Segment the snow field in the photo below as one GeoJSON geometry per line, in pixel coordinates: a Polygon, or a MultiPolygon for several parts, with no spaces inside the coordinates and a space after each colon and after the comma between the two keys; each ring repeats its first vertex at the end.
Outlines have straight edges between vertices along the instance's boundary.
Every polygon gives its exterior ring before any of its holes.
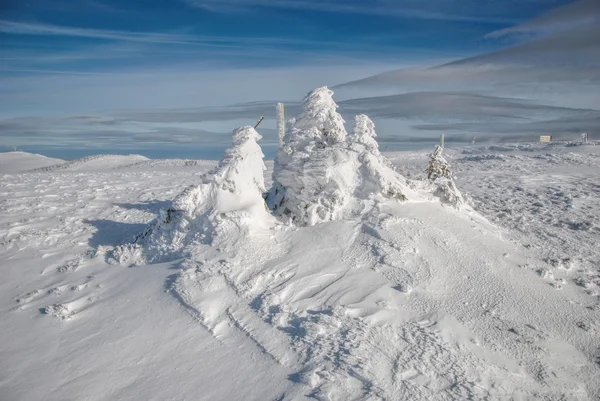
{"type": "Polygon", "coordinates": [[[1,176],[0,263],[3,272],[1,310],[6,326],[0,333],[0,359],[6,369],[0,379],[0,392],[9,399],[48,400],[81,399],[331,400],[596,399],[600,396],[598,270],[597,179],[600,174],[596,146],[517,145],[447,150],[443,153],[453,168],[457,187],[474,204],[452,202],[436,183],[423,180],[428,161],[426,152],[395,153],[388,160],[377,151],[373,122],[358,115],[353,133],[346,133],[329,90],[323,87],[306,96],[304,115],[289,123],[283,148],[273,166],[273,187],[282,190],[266,200],[277,207],[272,216],[264,206],[265,170],[256,130],[246,126],[234,131],[232,147],[214,170],[209,162],[153,161],[127,156],[101,163],[94,157],[61,168],[1,176]]]}

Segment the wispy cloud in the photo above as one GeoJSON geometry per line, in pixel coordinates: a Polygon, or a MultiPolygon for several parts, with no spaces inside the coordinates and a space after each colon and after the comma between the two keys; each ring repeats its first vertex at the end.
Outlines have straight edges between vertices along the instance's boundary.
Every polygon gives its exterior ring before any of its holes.
{"type": "MultiPolygon", "coordinates": [[[[354,99],[339,102],[341,112],[348,122],[357,113],[367,113],[376,121],[380,141],[385,143],[422,141],[434,138],[443,130],[454,140],[471,140],[474,135],[480,140],[532,139],[541,132],[572,140],[576,134],[587,131],[594,135],[599,133],[600,111],[554,106],[523,99],[479,95],[467,93],[420,92],[392,96],[354,99]]],[[[0,146],[44,146],[107,149],[128,149],[132,152],[142,152],[149,149],[189,147],[223,149],[229,145],[231,129],[238,125],[253,123],[261,115],[268,117],[259,130],[265,137],[263,143],[272,147],[276,144],[274,125],[275,114],[274,101],[266,102],[251,102],[222,107],[173,109],[121,110],[61,117],[29,117],[0,119],[0,146]]],[[[299,103],[288,102],[285,107],[289,117],[300,113],[299,103]]]]}
{"type": "MultiPolygon", "coordinates": [[[[433,67],[407,70],[396,70],[375,75],[341,86],[358,88],[377,87],[388,90],[392,87],[408,90],[470,90],[521,93],[529,91],[533,95],[551,91],[549,87],[566,92],[586,91],[590,88],[597,92],[600,87],[600,8],[599,0],[583,0],[553,10],[541,16],[524,23],[489,34],[487,38],[498,38],[526,33],[519,43],[508,46],[495,51],[457,60],[433,67]],[[543,89],[542,85],[549,85],[543,89]]],[[[600,99],[596,94],[596,102],[600,99]]]]}
{"type": "Polygon", "coordinates": [[[449,10],[456,9],[456,2],[436,2],[435,7],[425,6],[422,1],[405,1],[382,0],[354,2],[343,0],[323,0],[319,1],[303,0],[283,0],[279,1],[263,0],[183,0],[192,6],[212,11],[236,11],[257,8],[272,8],[329,12],[378,15],[392,16],[433,20],[486,22],[495,23],[516,23],[515,19],[471,14],[473,13],[455,14],[449,10]]]}
{"type": "Polygon", "coordinates": [[[66,36],[117,41],[141,42],[145,43],[187,45],[196,46],[243,47],[248,44],[262,44],[266,45],[287,44],[308,44],[317,46],[330,45],[334,42],[320,41],[310,41],[301,39],[248,37],[248,36],[227,37],[219,36],[207,36],[188,34],[143,32],[75,27],[47,24],[0,20],[0,32],[8,34],[20,35],[57,36],[66,36]]]}
{"type": "Polygon", "coordinates": [[[600,23],[600,1],[596,0],[579,0],[561,7],[555,8],[540,16],[515,26],[489,33],[486,37],[493,38],[517,34],[527,34],[544,33],[567,29],[584,24],[596,23],[600,23]]]}
{"type": "Polygon", "coordinates": [[[18,22],[4,20],[0,20],[0,32],[9,34],[30,35],[74,36],[79,37],[125,41],[130,41],[160,43],[197,44],[198,40],[188,35],[173,34],[151,33],[98,29],[70,27],[46,24],[18,22]]]}
{"type": "Polygon", "coordinates": [[[398,95],[354,99],[340,102],[340,108],[351,114],[366,113],[375,118],[414,119],[422,119],[423,121],[438,122],[460,121],[479,122],[501,121],[517,123],[542,119],[550,117],[554,118],[558,117],[578,115],[585,113],[593,112],[600,116],[600,111],[553,106],[525,99],[503,97],[461,92],[417,92],[398,95]]]}

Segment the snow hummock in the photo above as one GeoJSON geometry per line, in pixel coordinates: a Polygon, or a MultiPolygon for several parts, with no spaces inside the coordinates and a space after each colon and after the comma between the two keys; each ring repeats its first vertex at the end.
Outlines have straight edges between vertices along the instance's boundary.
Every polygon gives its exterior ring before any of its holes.
{"type": "Polygon", "coordinates": [[[113,253],[113,258],[120,263],[136,263],[172,260],[181,257],[186,245],[196,243],[213,244],[217,237],[230,238],[233,232],[247,235],[270,220],[271,216],[267,211],[263,197],[265,191],[263,153],[257,142],[261,137],[252,126],[244,126],[233,131],[233,145],[228,149],[216,169],[202,176],[199,184],[190,186],[175,198],[167,209],[161,210],[156,220],[136,239],[134,244],[118,247],[113,253]]]}
{"type": "Polygon", "coordinates": [[[273,176],[273,186],[267,198],[268,205],[277,215],[290,217],[298,225],[314,225],[322,222],[341,219],[347,216],[355,215],[366,207],[365,201],[380,196],[406,199],[403,192],[407,185],[403,177],[396,173],[379,152],[373,122],[364,115],[357,116],[352,134],[346,132],[343,119],[337,111],[338,106],[332,99],[333,92],[325,86],[314,90],[307,95],[302,104],[302,114],[295,120],[290,121],[281,147],[276,157],[273,176]]]}

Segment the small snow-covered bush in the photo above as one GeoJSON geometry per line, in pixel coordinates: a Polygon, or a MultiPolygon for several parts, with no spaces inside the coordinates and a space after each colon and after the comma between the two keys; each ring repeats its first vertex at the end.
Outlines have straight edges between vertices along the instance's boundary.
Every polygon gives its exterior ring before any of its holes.
{"type": "Polygon", "coordinates": [[[428,155],[429,159],[429,164],[426,170],[429,179],[436,187],[433,194],[437,196],[443,201],[452,205],[453,206],[458,207],[464,204],[465,200],[455,184],[452,175],[450,165],[442,155],[443,149],[440,145],[436,145],[433,152],[428,155]]]}
{"type": "Polygon", "coordinates": [[[446,178],[451,178],[452,176],[449,163],[445,159],[442,155],[443,149],[440,145],[436,145],[433,152],[428,155],[429,159],[430,159],[428,167],[426,171],[428,175],[428,179],[435,181],[436,179],[441,177],[446,178]]]}
{"type": "Polygon", "coordinates": [[[388,197],[395,197],[403,200],[407,199],[403,193],[403,187],[406,187],[406,180],[396,172],[387,158],[380,154],[378,144],[375,139],[376,135],[374,122],[367,116],[361,114],[354,117],[354,127],[352,133],[348,138],[348,144],[350,149],[357,152],[360,164],[360,180],[357,186],[355,194],[357,197],[365,199],[374,194],[378,194],[388,197]]]}
{"type": "Polygon", "coordinates": [[[252,126],[245,126],[233,131],[233,146],[228,149],[216,169],[202,176],[199,184],[190,186],[173,200],[170,207],[161,211],[157,219],[150,224],[147,229],[136,238],[133,244],[117,248],[113,252],[113,260],[133,264],[139,259],[139,263],[171,260],[182,256],[185,246],[191,243],[213,244],[217,240],[230,240],[240,234],[248,234],[255,228],[263,226],[270,218],[262,196],[265,190],[263,174],[265,167],[263,161],[264,156],[257,142],[261,137],[252,126]]]}

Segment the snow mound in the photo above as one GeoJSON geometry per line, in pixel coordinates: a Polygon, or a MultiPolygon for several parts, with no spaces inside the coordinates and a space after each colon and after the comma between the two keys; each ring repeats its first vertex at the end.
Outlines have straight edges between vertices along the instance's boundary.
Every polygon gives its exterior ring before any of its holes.
{"type": "Polygon", "coordinates": [[[374,139],[375,131],[374,123],[365,115],[356,116],[354,131],[349,135],[344,128],[344,121],[337,111],[338,106],[332,99],[333,92],[325,86],[314,90],[307,95],[303,102],[301,115],[295,120],[289,120],[283,144],[276,156],[273,175],[273,186],[267,197],[268,206],[279,216],[288,216],[299,225],[314,225],[325,221],[336,220],[355,214],[365,209],[365,201],[371,201],[378,196],[404,198],[405,179],[395,172],[389,163],[379,152],[377,143],[374,139]]]}
{"type": "Polygon", "coordinates": [[[50,158],[42,155],[15,151],[17,152],[12,152],[0,153],[0,174],[11,174],[18,173],[59,164],[64,163],[64,161],[60,159],[50,158]]]}
{"type": "Polygon", "coordinates": [[[221,242],[234,241],[236,236],[248,235],[254,230],[268,225],[272,218],[266,208],[262,195],[265,191],[263,173],[266,168],[263,162],[263,154],[257,142],[261,137],[255,129],[250,126],[245,126],[233,131],[233,146],[228,149],[216,169],[202,176],[199,184],[190,186],[173,200],[170,207],[161,211],[157,219],[150,224],[146,231],[136,238],[133,244],[117,247],[112,253],[112,259],[122,264],[137,264],[145,262],[159,262],[172,260],[185,256],[185,247],[190,244],[206,244],[216,246],[221,242]]]}

